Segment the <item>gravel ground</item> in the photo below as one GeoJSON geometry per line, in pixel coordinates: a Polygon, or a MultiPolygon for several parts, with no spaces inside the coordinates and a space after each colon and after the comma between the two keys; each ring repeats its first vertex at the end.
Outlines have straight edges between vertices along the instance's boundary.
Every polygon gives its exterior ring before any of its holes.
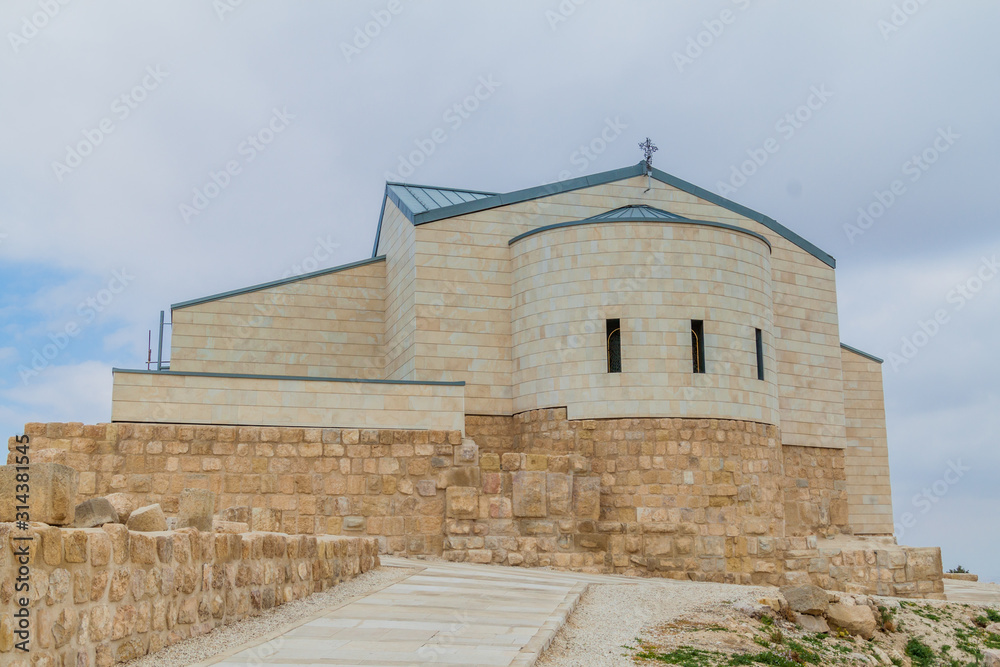
{"type": "Polygon", "coordinates": [[[774,589],[705,583],[646,580],[633,584],[591,584],[566,623],[537,663],[537,667],[564,667],[614,666],[633,667],[634,663],[621,646],[635,644],[636,637],[648,638],[655,627],[664,623],[704,611],[723,612],[724,603],[744,603],[752,606],[761,598],[773,593],[774,589]]]}
{"type": "Polygon", "coordinates": [[[307,598],[290,602],[253,617],[216,629],[205,635],[176,644],[161,651],[126,663],[127,667],[185,667],[209,659],[223,650],[239,646],[254,639],[263,637],[292,623],[308,618],[325,609],[336,607],[412,575],[418,568],[381,567],[358,576],[323,592],[314,594],[307,598]]]}

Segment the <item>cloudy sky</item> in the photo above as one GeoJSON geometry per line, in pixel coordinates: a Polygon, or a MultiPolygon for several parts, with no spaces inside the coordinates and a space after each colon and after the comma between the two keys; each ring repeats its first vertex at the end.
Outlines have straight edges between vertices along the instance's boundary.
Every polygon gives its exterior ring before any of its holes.
{"type": "Polygon", "coordinates": [[[106,421],[110,415],[111,366],[144,367],[148,331],[171,303],[369,256],[386,178],[503,192],[634,164],[642,157],[635,144],[648,135],[657,143],[656,166],[778,219],[837,258],[842,340],[884,358],[896,521],[904,544],[942,546],[946,568],[961,565],[1000,581],[1000,483],[1000,355],[995,351],[1000,315],[996,190],[1000,4],[985,1],[851,0],[834,3],[723,0],[679,3],[648,0],[361,1],[189,0],[135,1],[4,0],[0,8],[0,118],[0,427],[11,436],[28,421],[106,421]]]}

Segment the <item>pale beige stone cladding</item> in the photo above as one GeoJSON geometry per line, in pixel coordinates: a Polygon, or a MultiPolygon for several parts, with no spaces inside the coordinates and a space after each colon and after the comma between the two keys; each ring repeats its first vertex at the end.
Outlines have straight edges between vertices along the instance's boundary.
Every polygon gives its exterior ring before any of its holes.
{"type": "Polygon", "coordinates": [[[847,447],[845,455],[850,522],[856,534],[892,535],[894,531],[882,372],[882,365],[870,358],[842,348],[844,375],[845,412],[847,419],[847,447]]]}
{"type": "Polygon", "coordinates": [[[832,448],[802,447],[786,445],[782,448],[783,460],[783,474],[785,531],[787,536],[832,536],[852,533],[848,512],[848,500],[845,464],[845,450],[832,448]]]}
{"type": "MultiPolygon", "coordinates": [[[[168,515],[177,514],[180,494],[187,488],[208,489],[218,495],[217,508],[248,507],[278,510],[281,531],[288,533],[365,535],[378,537],[382,550],[396,554],[441,554],[447,472],[455,467],[454,451],[462,441],[461,431],[372,430],[130,424],[69,424],[26,424],[33,462],[53,461],[80,470],[78,493],[80,501],[115,492],[129,493],[139,504],[159,503],[168,515]]],[[[7,446],[17,446],[12,437],[7,446]]]]}
{"type": "Polygon", "coordinates": [[[326,427],[334,424],[359,428],[388,428],[462,430],[464,422],[464,387],[460,385],[418,384],[389,381],[336,381],[272,377],[179,374],[175,370],[166,373],[114,371],[112,421],[127,422],[326,427]]]}
{"type": "Polygon", "coordinates": [[[416,342],[417,320],[415,295],[417,287],[416,248],[416,231],[412,224],[391,201],[386,200],[383,221],[376,254],[386,256],[386,284],[384,304],[385,322],[383,354],[385,358],[385,379],[416,380],[416,342]]]}
{"type": "Polygon", "coordinates": [[[765,241],[744,232],[706,226],[652,222],[618,222],[558,227],[526,237],[512,244],[514,395],[515,413],[552,405],[567,406],[569,420],[588,418],[686,416],[731,419],[777,424],[779,419],[772,331],[770,249],[765,241]],[[609,373],[605,320],[620,319],[622,373],[609,373]],[[693,373],[691,320],[704,320],[705,373],[693,373]],[[763,330],[765,380],[758,380],[755,328],[763,330]]]}
{"type": "Polygon", "coordinates": [[[373,379],[383,378],[385,261],[375,261],[356,267],[173,309],[170,364],[173,371],[373,379]]]}
{"type": "MultiPolygon", "coordinates": [[[[503,351],[512,349],[510,319],[513,306],[509,292],[512,280],[508,240],[540,226],[584,219],[627,204],[647,204],[685,217],[735,225],[763,235],[772,244],[771,267],[774,315],[774,351],[782,432],[786,444],[843,447],[845,422],[834,269],[795,244],[755,220],[664,183],[641,176],[422,224],[415,228],[417,252],[416,380],[466,380],[468,412],[474,414],[514,414],[512,395],[503,395],[513,383],[513,360],[503,351]]],[[[378,252],[385,252],[391,255],[382,241],[378,252]]]]}
{"type": "Polygon", "coordinates": [[[219,627],[328,588],[379,565],[376,539],[327,536],[290,536],[273,533],[215,534],[191,528],[162,532],[130,532],[122,524],[107,524],[101,528],[71,529],[31,523],[31,542],[15,542],[13,537],[26,535],[8,522],[0,526],[0,663],[9,667],[44,665],[79,665],[102,666],[123,663],[219,627]],[[13,558],[14,546],[30,544],[30,641],[28,654],[11,647],[10,637],[17,596],[13,586],[19,564],[13,558]]]}

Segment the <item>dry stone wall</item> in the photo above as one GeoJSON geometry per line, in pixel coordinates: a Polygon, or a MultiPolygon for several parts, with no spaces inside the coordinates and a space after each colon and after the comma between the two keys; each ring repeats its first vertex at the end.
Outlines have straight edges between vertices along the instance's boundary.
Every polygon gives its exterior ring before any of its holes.
{"type": "Polygon", "coordinates": [[[108,666],[127,661],[289,601],[311,595],[379,565],[376,539],[260,533],[229,534],[203,533],[194,528],[163,532],[132,532],[120,524],[107,524],[100,528],[74,529],[32,523],[26,532],[9,523],[0,523],[0,664],[18,667],[41,665],[108,666]],[[28,654],[15,646],[26,638],[15,633],[21,628],[18,598],[28,595],[28,654]],[[27,593],[15,591],[15,575],[19,568],[28,568],[30,588],[27,593]],[[29,555],[20,561],[13,555],[18,545],[29,545],[29,555]]]}
{"type": "Polygon", "coordinates": [[[274,530],[292,534],[368,535],[377,538],[382,553],[444,557],[451,560],[738,583],[775,584],[808,580],[830,589],[934,597],[942,593],[939,550],[913,550],[882,542],[843,546],[835,540],[849,533],[843,450],[783,446],[776,427],[752,422],[702,419],[650,419],[568,420],[565,408],[532,411],[509,417],[467,415],[465,439],[459,431],[362,430],[121,424],[86,426],[78,424],[28,424],[35,459],[66,464],[80,471],[80,499],[110,494],[134,499],[133,506],[159,502],[167,513],[177,515],[183,489],[207,489],[218,494],[224,520],[248,523],[255,530],[274,530]],[[856,563],[881,562],[874,575],[856,563]]]}

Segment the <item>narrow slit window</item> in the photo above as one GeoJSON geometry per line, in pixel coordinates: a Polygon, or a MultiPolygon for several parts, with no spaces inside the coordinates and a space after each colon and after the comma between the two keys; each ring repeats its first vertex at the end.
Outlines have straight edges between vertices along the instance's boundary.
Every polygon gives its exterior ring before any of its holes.
{"type": "Polygon", "coordinates": [[[619,319],[606,319],[606,342],[608,365],[608,373],[622,373],[621,354],[621,332],[619,319]]]}
{"type": "Polygon", "coordinates": [[[697,374],[706,372],[705,365],[704,322],[701,320],[691,320],[691,327],[692,349],[693,372],[697,374]]]}
{"type": "Polygon", "coordinates": [[[756,352],[757,376],[759,380],[765,380],[764,367],[763,345],[762,334],[762,330],[758,328],[755,330],[756,352]]]}

